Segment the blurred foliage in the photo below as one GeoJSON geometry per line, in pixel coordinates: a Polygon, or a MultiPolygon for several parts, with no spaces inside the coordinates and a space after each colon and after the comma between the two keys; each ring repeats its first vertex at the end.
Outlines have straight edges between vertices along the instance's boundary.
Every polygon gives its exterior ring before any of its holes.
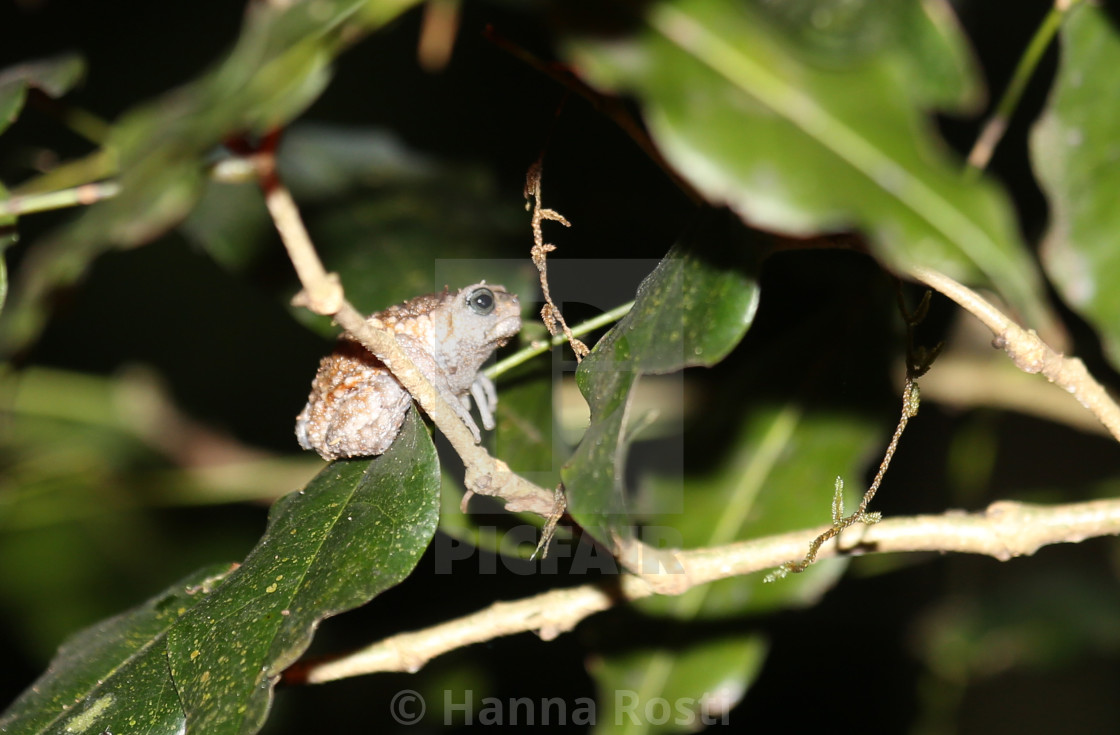
{"type": "Polygon", "coordinates": [[[769,4],[698,1],[655,4],[646,17],[650,30],[625,42],[578,42],[570,48],[573,61],[596,83],[611,90],[637,94],[653,138],[668,159],[709,201],[727,204],[751,224],[801,234],[858,227],[866,232],[877,255],[900,271],[919,263],[970,281],[980,272],[1034,323],[1046,320],[1040,280],[1015,228],[1006,195],[988,182],[963,182],[954,161],[940,150],[920,115],[922,109],[969,95],[965,54],[948,54],[940,41],[954,32],[940,2],[887,3],[888,13],[871,3],[816,3],[796,21],[794,9],[779,13],[783,24],[822,25],[834,32],[793,38],[768,24],[769,4]],[[961,66],[953,75],[932,75],[936,85],[911,81],[925,78],[923,54],[934,52],[943,65],[950,58],[961,66]],[[818,51],[843,61],[821,65],[818,51]],[[874,30],[889,25],[896,30],[888,35],[874,30]],[[843,5],[861,10],[841,15],[843,5]]]}
{"type": "MultiPolygon", "coordinates": [[[[1108,9],[1076,1],[1063,19],[1056,77],[1043,63],[985,177],[961,178],[961,155],[979,132],[986,87],[998,92],[1049,8],[1043,0],[1016,10],[937,0],[671,0],[654,3],[445,3],[459,14],[449,66],[429,74],[414,62],[424,11],[406,0],[248,3],[238,32],[217,3],[207,29],[144,23],[147,6],[131,0],[86,23],[83,9],[47,2],[0,10],[12,41],[0,75],[0,295],[13,286],[0,326],[0,615],[6,627],[5,732],[123,731],[126,718],[155,732],[320,732],[398,727],[387,708],[396,691],[415,688],[429,703],[424,726],[460,725],[467,697],[595,699],[597,732],[695,731],[699,713],[746,727],[779,720],[791,732],[819,726],[821,709],[839,729],[968,733],[1008,721],[1025,733],[1055,729],[1035,708],[1063,711],[1076,690],[1078,731],[1115,731],[1117,545],[1099,540],[1002,566],[984,559],[903,556],[827,561],[772,586],[753,575],[609,611],[553,642],[515,636],[437,658],[420,673],[276,692],[276,676],[303,653],[330,654],[550,588],[612,577],[619,570],[599,543],[633,535],[658,548],[715,545],[824,524],[837,474],[855,494],[873,470],[895,420],[903,335],[888,271],[928,264],[995,291],[1036,328],[1076,311],[1064,325],[1097,376],[1115,385],[1116,295],[1120,251],[1110,241],[1114,117],[1108,77],[1120,40],[1108,9]],[[499,375],[498,428],[485,438],[495,456],[545,488],[564,480],[579,528],[560,528],[550,559],[529,561],[540,520],[509,516],[481,497],[458,512],[461,466],[449,452],[438,458],[417,413],[382,458],[329,465],[296,450],[290,426],[336,327],[288,304],[297,287],[255,184],[212,180],[213,166],[280,126],[279,172],[296,197],[322,255],[360,309],[371,311],[424,292],[488,279],[520,293],[527,328],[506,354],[544,337],[521,188],[527,166],[544,150],[544,201],[574,224],[549,230],[551,289],[572,324],[637,299],[622,322],[587,339],[596,349],[580,366],[563,346],[499,375]],[[1027,235],[1038,229],[1026,164],[1033,164],[1053,213],[1038,269],[1027,235]],[[675,177],[706,200],[700,210],[623,130],[649,139],[675,177]],[[121,192],[86,207],[77,186],[107,180],[121,192]],[[63,194],[70,211],[24,212],[63,194]],[[37,681],[58,642],[80,627],[37,681]],[[103,124],[121,96],[131,108],[103,124]],[[1047,300],[1045,277],[1067,303],[1047,300]],[[628,94],[624,106],[596,94],[628,94]]],[[[937,302],[918,340],[945,340],[957,384],[937,384],[910,428],[873,509],[901,516],[1018,497],[1051,502],[1114,496],[1120,487],[1116,446],[1056,409],[1019,417],[1036,398],[1026,382],[1000,381],[1004,391],[965,391],[982,378],[975,338],[937,302]]]]}
{"type": "Polygon", "coordinates": [[[1033,129],[1031,157],[1042,185],[1049,195],[1054,214],[1042,252],[1047,270],[1070,305],[1099,330],[1113,365],[1120,366],[1120,293],[1109,278],[1120,269],[1120,249],[1115,242],[1119,215],[1110,195],[1120,184],[1120,176],[1112,164],[1120,154],[1120,145],[1112,131],[1119,109],[1103,85],[1105,81],[1096,70],[1120,63],[1120,39],[1104,9],[1086,4],[1070,14],[1061,33],[1064,53],[1046,111],[1033,129]]]}
{"type": "Polygon", "coordinates": [[[43,325],[45,301],[53,290],[74,283],[98,254],[111,247],[128,247],[146,242],[182,220],[201,195],[208,155],[231,136],[262,135],[292,120],[318,96],[329,79],[330,60],[363,35],[381,26],[411,4],[411,0],[327,0],[283,5],[251,4],[239,41],[222,63],[199,79],[148,104],[135,107],[112,127],[104,150],[20,186],[21,192],[34,193],[83,184],[115,173],[122,193],[92,208],[53,237],[35,245],[17,300],[5,317],[2,349],[9,352],[25,347],[43,325]]]}
{"type": "Polygon", "coordinates": [[[85,72],[85,64],[78,55],[65,55],[60,57],[23,63],[4,70],[0,75],[0,134],[19,116],[26,102],[29,90],[34,89],[42,90],[46,95],[55,98],[61,97],[79,83],[85,72]]]}

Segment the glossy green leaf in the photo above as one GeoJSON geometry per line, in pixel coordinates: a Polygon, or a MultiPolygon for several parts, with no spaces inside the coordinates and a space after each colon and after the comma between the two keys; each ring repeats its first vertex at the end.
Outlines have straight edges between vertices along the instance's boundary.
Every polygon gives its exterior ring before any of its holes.
{"type": "MultiPolygon", "coordinates": [[[[1047,322],[1038,275],[1018,233],[1006,195],[989,181],[962,182],[958,166],[935,137],[917,102],[932,95],[915,91],[931,49],[944,48],[946,38],[955,36],[954,47],[964,46],[950,26],[930,23],[893,34],[895,41],[847,64],[822,65],[818,45],[785,32],[760,4],[720,0],[676,0],[650,5],[644,29],[624,40],[586,40],[570,45],[569,56],[587,79],[601,88],[636,95],[653,139],[672,166],[712,203],[726,204],[751,224],[800,235],[857,228],[867,233],[875,254],[901,272],[914,265],[926,265],[972,283],[985,278],[1034,323],[1047,322]]],[[[874,11],[860,17],[872,23],[874,11]]]]}
{"type": "Polygon", "coordinates": [[[19,116],[26,99],[27,91],[30,87],[39,89],[49,96],[55,98],[62,96],[80,82],[85,72],[85,62],[78,56],[72,53],[52,58],[26,62],[0,70],[0,134],[19,116]]]}
{"type": "Polygon", "coordinates": [[[1120,171],[1115,164],[1120,152],[1120,141],[1116,134],[1116,121],[1120,116],[1120,102],[1113,93],[1112,72],[1120,63],[1120,35],[1105,9],[1084,3],[1070,12],[1061,30],[1061,63],[1047,107],[1032,133],[1031,146],[1033,165],[1050,201],[1052,223],[1042,251],[1044,267],[1067,302],[1099,331],[1113,365],[1120,366],[1120,266],[1120,213],[1113,194],[1120,188],[1120,171]]]}
{"type": "Polygon", "coordinates": [[[169,671],[165,647],[167,633],[186,613],[205,601],[229,570],[228,565],[198,571],[134,609],[86,629],[64,643],[48,670],[0,716],[0,732],[24,735],[54,733],[143,732],[155,734],[184,732],[186,720],[169,671]]]}
{"type": "MultiPolygon", "coordinates": [[[[209,162],[217,147],[231,136],[258,135],[285,124],[306,109],[328,83],[330,62],[346,47],[407,9],[416,0],[323,0],[319,2],[254,7],[233,50],[215,69],[189,84],[125,114],[109,133],[107,147],[118,167],[119,195],[89,208],[76,222],[35,245],[20,276],[1,348],[10,351],[24,346],[36,336],[45,318],[45,301],[52,290],[75,282],[97,255],[110,248],[133,246],[147,242],[184,219],[201,196],[209,162]]],[[[88,180],[60,181],[53,175],[45,183],[30,182],[20,193],[35,192],[39,186],[75,186],[88,180]]],[[[103,165],[76,169],[76,176],[108,176],[103,165]]]]}
{"type": "Polygon", "coordinates": [[[274,677],[304,651],[316,626],[325,617],[360,605],[407,576],[431,540],[438,517],[439,470],[429,435],[413,411],[394,447],[373,461],[338,462],[327,467],[308,487],[275,503],[267,533],[236,571],[228,575],[229,586],[219,595],[197,595],[190,589],[215,573],[212,569],[194,576],[134,611],[95,626],[64,646],[48,672],[0,720],[12,732],[77,732],[75,721],[111,731],[182,732],[186,722],[200,722],[207,732],[250,732],[259,727],[267,712],[274,677]],[[83,707],[63,712],[59,703],[83,702],[83,707]],[[232,661],[225,654],[236,649],[244,655],[232,661]]]}
{"type": "Polygon", "coordinates": [[[220,589],[178,623],[169,636],[167,649],[171,670],[187,716],[188,730],[213,734],[255,732],[263,723],[271,702],[272,687],[280,673],[306,649],[321,619],[362,604],[407,577],[432,539],[438,520],[440,478],[432,440],[415,411],[411,411],[399,436],[388,452],[371,460],[338,461],[328,466],[308,487],[275,503],[265,536],[220,589]]]}
{"type": "MultiPolygon", "coordinates": [[[[614,536],[626,537],[632,534],[623,493],[625,458],[634,430],[628,410],[635,385],[642,374],[664,374],[690,366],[709,366],[718,362],[739,342],[753,319],[758,301],[758,285],[742,264],[713,262],[698,248],[682,245],[675,247],[639,287],[634,307],[596,346],[578,367],[576,381],[591,410],[591,423],[574,454],[561,471],[572,515],[580,525],[609,546],[614,536]]],[[[720,242],[710,230],[693,236],[695,242],[720,242]]]]}
{"type": "Polygon", "coordinates": [[[767,644],[761,635],[736,635],[671,648],[659,646],[655,649],[592,660],[589,667],[599,691],[595,733],[625,733],[630,734],[696,732],[707,727],[727,723],[727,714],[742,698],[760,670],[765,659],[767,644]]]}

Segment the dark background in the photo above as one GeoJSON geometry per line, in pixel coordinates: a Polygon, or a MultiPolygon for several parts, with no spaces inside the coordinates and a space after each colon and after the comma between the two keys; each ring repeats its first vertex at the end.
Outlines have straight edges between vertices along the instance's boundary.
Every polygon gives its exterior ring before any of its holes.
{"type": "MultiPolygon", "coordinates": [[[[812,609],[697,628],[656,621],[622,608],[600,615],[553,643],[525,634],[456,652],[413,675],[379,675],[319,687],[280,689],[266,732],[328,732],[393,726],[383,705],[395,691],[465,677],[502,699],[595,696],[585,665],[591,652],[650,641],[686,641],[731,629],[765,630],[773,645],[761,678],[730,717],[745,729],[780,722],[784,731],[838,728],[869,732],[938,731],[941,725],[962,732],[1115,732],[1120,723],[1119,623],[1110,647],[1065,631],[1083,624],[1057,603],[1064,595],[1115,611],[1114,543],[1097,541],[1042,550],[1034,559],[1003,564],[980,558],[910,557],[887,569],[856,561],[849,576],[812,609]],[[1021,613],[1058,639],[1053,653],[988,673],[967,672],[952,685],[930,673],[924,642],[946,601],[981,594],[996,600],[986,614],[1016,620],[1021,613]]],[[[331,86],[303,117],[305,121],[390,129],[410,148],[436,160],[481,172],[488,201],[504,202],[513,214],[490,245],[490,257],[525,258],[528,228],[518,217],[526,167],[545,150],[545,202],[575,223],[557,258],[660,258],[695,214],[685,197],[616,127],[586,103],[484,39],[486,25],[547,59],[558,28],[577,16],[545,4],[467,3],[450,66],[438,74],[423,72],[414,61],[420,14],[416,10],[341,56],[331,86]]],[[[155,245],[102,257],[78,287],[60,296],[54,319],[24,362],[109,375],[130,363],[153,366],[191,416],[257,448],[294,453],[291,425],[327,341],[291,318],[285,304],[296,284],[274,240],[240,273],[223,269],[177,232],[155,245]]],[[[848,251],[778,255],[766,265],[761,311],[746,340],[727,362],[704,374],[706,420],[687,444],[686,465],[705,466],[733,417],[719,415],[720,404],[755,355],[781,350],[787,366],[757,393],[793,391],[803,353],[787,339],[800,328],[822,329],[836,340],[827,399],[881,416],[887,433],[898,407],[885,367],[900,348],[891,281],[868,258],[848,251]]],[[[1,65],[75,49],[89,61],[88,78],[66,101],[108,119],[200,73],[230,47],[244,12],[238,3],[211,0],[95,3],[42,0],[0,6],[1,65]]],[[[55,589],[0,590],[0,651],[5,652],[0,702],[12,700],[43,668],[62,634],[140,601],[203,563],[243,556],[264,526],[264,503],[144,510],[150,552],[139,557],[93,528],[57,553],[88,555],[64,595],[55,589]],[[29,635],[22,594],[50,595],[64,609],[50,630],[29,635]]],[[[1070,489],[1063,499],[1115,469],[1114,445],[1031,419],[980,411],[954,415],[928,403],[910,429],[875,507],[886,514],[935,513],[956,503],[944,488],[953,436],[974,428],[997,436],[994,480],[972,507],[1046,485],[1070,489]]],[[[452,575],[436,575],[430,551],[412,579],[366,608],[324,623],[313,650],[334,651],[575,581],[559,576],[475,573],[476,558],[452,575]]],[[[1000,91],[1049,4],[1040,0],[1015,4],[957,3],[960,17],[977,50],[991,90],[1000,91]]],[[[1024,135],[1043,103],[1055,60],[1051,50],[990,168],[1012,191],[1028,237],[1036,239],[1045,224],[1045,205],[1028,168],[1024,135]]],[[[0,178],[12,185],[30,175],[31,151],[45,146],[68,158],[90,149],[45,112],[30,109],[0,142],[0,178]]],[[[978,119],[938,121],[950,144],[965,153],[979,129],[978,119]]],[[[71,216],[65,213],[25,218],[20,224],[24,244],[71,216]]],[[[922,333],[931,343],[946,332],[953,309],[939,301],[922,333]]],[[[306,211],[313,228],[330,224],[331,207],[313,202],[306,211]]],[[[378,234],[368,234],[368,266],[392,269],[392,261],[378,262],[378,234]]],[[[440,258],[476,255],[451,239],[440,258]]],[[[34,578],[37,559],[11,557],[2,564],[21,565],[34,578]]],[[[1078,352],[1095,355],[1091,334],[1079,334],[1078,352]]],[[[14,271],[24,253],[22,245],[10,254],[14,271]]]]}

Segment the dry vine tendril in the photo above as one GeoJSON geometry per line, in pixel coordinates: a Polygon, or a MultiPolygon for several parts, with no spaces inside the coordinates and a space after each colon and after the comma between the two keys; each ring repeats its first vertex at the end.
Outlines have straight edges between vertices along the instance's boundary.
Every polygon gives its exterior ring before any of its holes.
{"type": "Polygon", "coordinates": [[[906,374],[902,396],[902,409],[899,421],[872,483],[865,493],[856,511],[849,515],[844,516],[843,479],[838,476],[835,481],[831,515],[832,525],[812,541],[803,560],[786,562],[766,576],[764,582],[773,582],[783,578],[790,573],[801,573],[814,562],[822,545],[849,527],[858,523],[869,525],[879,522],[882,517],[880,512],[868,512],[867,508],[878,490],[897,448],[901,437],[910,419],[917,415],[920,401],[920,393],[916,380],[927,372],[943,347],[943,343],[939,343],[930,350],[914,344],[914,329],[927,315],[932,292],[927,290],[913,313],[908,310],[902,295],[901,285],[896,283],[899,308],[903,316],[906,327],[906,374]]]}
{"type": "Polygon", "coordinates": [[[533,199],[531,226],[534,238],[534,245],[531,251],[532,260],[539,272],[541,288],[545,303],[541,311],[541,318],[550,334],[554,336],[561,332],[566,336],[578,362],[591,351],[581,340],[575,337],[551,297],[547,276],[546,258],[548,253],[556,250],[556,246],[543,241],[542,221],[556,221],[568,228],[571,224],[557,211],[543,207],[541,199],[541,178],[542,162],[539,158],[528,170],[524,193],[529,208],[528,199],[533,199]]]}
{"type": "MultiPolygon", "coordinates": [[[[566,337],[578,362],[591,351],[584,342],[577,339],[552,300],[548,283],[546,259],[548,253],[556,249],[555,245],[543,242],[542,221],[555,221],[569,228],[571,223],[557,211],[543,207],[541,193],[542,160],[538,159],[530,167],[527,173],[524,191],[527,209],[529,209],[529,199],[533,199],[531,226],[534,242],[531,252],[532,261],[538,270],[542,292],[545,302],[541,312],[542,321],[552,336],[556,337],[561,331],[566,337]]],[[[536,549],[531,556],[530,561],[540,555],[542,559],[546,557],[548,546],[566,509],[566,501],[562,484],[554,489],[554,504],[543,529],[536,549]]]]}

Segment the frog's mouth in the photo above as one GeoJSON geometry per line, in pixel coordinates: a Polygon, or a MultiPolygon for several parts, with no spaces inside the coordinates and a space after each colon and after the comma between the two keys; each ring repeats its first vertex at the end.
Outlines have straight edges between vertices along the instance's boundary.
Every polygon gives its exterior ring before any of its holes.
{"type": "Polygon", "coordinates": [[[491,331],[491,336],[496,339],[507,340],[519,332],[521,320],[519,315],[515,315],[504,318],[496,323],[494,327],[491,331]]]}

